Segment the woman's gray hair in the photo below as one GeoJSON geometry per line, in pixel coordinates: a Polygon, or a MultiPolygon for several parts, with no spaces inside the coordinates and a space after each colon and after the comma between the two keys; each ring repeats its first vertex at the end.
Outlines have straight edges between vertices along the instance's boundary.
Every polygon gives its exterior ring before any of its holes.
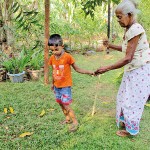
{"type": "Polygon", "coordinates": [[[129,13],[134,16],[136,16],[136,14],[140,12],[139,11],[137,8],[139,1],[140,0],[124,0],[120,3],[119,3],[116,9],[117,10],[121,10],[123,14],[129,14],[129,13]]]}

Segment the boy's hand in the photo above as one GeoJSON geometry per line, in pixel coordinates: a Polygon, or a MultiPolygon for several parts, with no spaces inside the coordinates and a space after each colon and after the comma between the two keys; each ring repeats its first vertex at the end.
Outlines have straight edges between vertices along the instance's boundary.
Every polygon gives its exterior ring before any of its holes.
{"type": "Polygon", "coordinates": [[[104,73],[110,70],[109,67],[110,66],[103,66],[105,67],[101,67],[95,71],[95,75],[103,74],[104,73]]]}
{"type": "Polygon", "coordinates": [[[54,88],[54,84],[51,85],[51,89],[53,92],[54,88]]]}
{"type": "Polygon", "coordinates": [[[90,71],[88,74],[91,75],[95,75],[95,72],[90,71]]]}

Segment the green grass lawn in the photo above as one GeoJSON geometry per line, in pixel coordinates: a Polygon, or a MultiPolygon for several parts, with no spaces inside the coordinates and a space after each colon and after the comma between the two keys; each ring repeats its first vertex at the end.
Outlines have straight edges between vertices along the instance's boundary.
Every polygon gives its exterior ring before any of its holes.
{"type": "MultiPolygon", "coordinates": [[[[61,109],[55,101],[53,93],[50,90],[50,86],[44,86],[42,77],[38,82],[27,81],[23,83],[16,83],[14,84],[8,81],[0,83],[0,150],[122,150],[150,150],[150,107],[145,107],[140,126],[141,127],[140,132],[136,137],[127,137],[123,138],[116,136],[115,132],[119,129],[116,127],[115,118],[116,98],[118,87],[114,82],[115,79],[122,70],[121,68],[117,70],[108,72],[100,76],[100,80],[98,77],[93,77],[77,73],[72,70],[73,80],[74,84],[72,89],[73,93],[73,100],[72,108],[74,109],[80,125],[79,129],[73,133],[68,133],[68,126],[59,124],[60,121],[64,119],[61,109]],[[3,111],[4,107],[10,107],[10,106],[14,108],[14,115],[9,112],[6,115],[3,111]],[[19,135],[25,132],[34,132],[31,136],[20,138],[19,135]],[[95,113],[92,117],[92,110],[95,99],[96,100],[95,113]],[[46,113],[43,117],[39,117],[39,115],[44,108],[46,113]]],[[[77,63],[80,67],[91,70],[96,70],[100,66],[110,64],[124,56],[122,54],[115,52],[111,52],[109,56],[105,56],[105,53],[97,53],[91,56],[85,56],[77,54],[73,54],[77,63]]]]}

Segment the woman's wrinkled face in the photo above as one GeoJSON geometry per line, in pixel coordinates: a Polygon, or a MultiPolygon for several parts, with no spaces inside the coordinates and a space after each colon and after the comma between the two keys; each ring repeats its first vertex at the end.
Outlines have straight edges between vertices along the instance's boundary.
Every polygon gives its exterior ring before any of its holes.
{"type": "Polygon", "coordinates": [[[131,16],[130,16],[127,14],[123,14],[121,10],[116,10],[115,12],[117,19],[117,20],[121,27],[128,27],[130,24],[131,20],[131,16]]]}

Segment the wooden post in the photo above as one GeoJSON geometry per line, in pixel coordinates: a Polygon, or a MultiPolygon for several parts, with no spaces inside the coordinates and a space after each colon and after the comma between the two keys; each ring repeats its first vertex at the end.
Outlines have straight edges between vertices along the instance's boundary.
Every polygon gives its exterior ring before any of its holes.
{"type": "Polygon", "coordinates": [[[44,84],[47,85],[49,84],[49,68],[48,64],[49,52],[48,45],[49,31],[49,24],[50,10],[50,0],[45,0],[45,36],[44,43],[45,41],[44,54],[44,84]]]}

